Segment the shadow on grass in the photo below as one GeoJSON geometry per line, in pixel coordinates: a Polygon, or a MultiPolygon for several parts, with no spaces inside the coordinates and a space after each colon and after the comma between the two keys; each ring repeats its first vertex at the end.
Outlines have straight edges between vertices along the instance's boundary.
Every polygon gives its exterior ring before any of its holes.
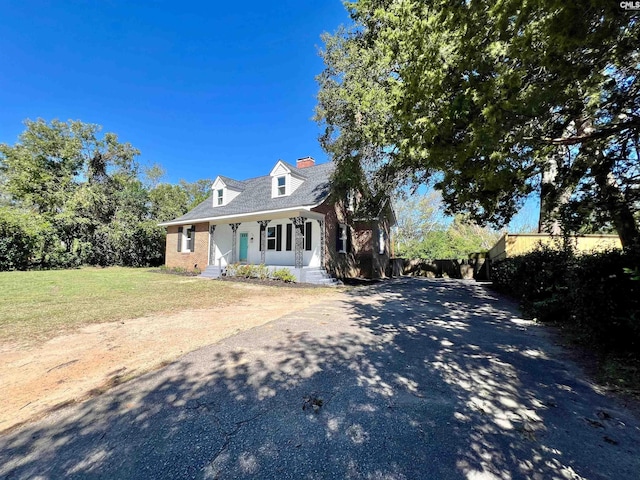
{"type": "Polygon", "coordinates": [[[163,370],[117,387],[105,394],[0,438],[0,476],[10,478],[283,478],[496,479],[633,478],[640,468],[640,462],[634,453],[640,441],[639,424],[580,378],[576,369],[557,360],[558,351],[534,325],[519,318],[513,305],[472,283],[445,280],[403,279],[350,290],[345,301],[333,301],[289,316],[188,355],[163,370]]]}

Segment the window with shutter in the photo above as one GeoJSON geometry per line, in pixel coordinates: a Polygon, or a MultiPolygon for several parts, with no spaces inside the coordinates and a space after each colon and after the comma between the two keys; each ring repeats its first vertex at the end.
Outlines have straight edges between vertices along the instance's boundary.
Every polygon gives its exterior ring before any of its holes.
{"type": "Polygon", "coordinates": [[[195,226],[192,226],[190,230],[189,229],[188,242],[188,249],[191,253],[195,251],[195,226]]]}
{"type": "Polygon", "coordinates": [[[382,256],[385,252],[386,248],[386,235],[384,230],[380,227],[379,226],[378,243],[379,241],[378,248],[378,253],[382,256]]]}
{"type": "Polygon", "coordinates": [[[273,227],[267,227],[267,250],[275,250],[276,246],[276,231],[275,227],[271,226],[273,227]]]}
{"type": "Polygon", "coordinates": [[[177,244],[177,251],[182,253],[194,252],[195,248],[195,237],[196,227],[191,225],[184,226],[178,227],[177,244]]]}
{"type": "Polygon", "coordinates": [[[336,233],[336,251],[339,253],[346,253],[348,246],[348,232],[346,224],[337,224],[336,233]]]}

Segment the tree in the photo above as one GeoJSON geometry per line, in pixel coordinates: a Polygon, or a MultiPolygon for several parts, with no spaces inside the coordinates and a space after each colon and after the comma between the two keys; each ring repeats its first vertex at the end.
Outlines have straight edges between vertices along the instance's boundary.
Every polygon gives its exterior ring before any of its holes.
{"type": "Polygon", "coordinates": [[[188,206],[190,202],[189,196],[186,190],[180,185],[175,185],[160,183],[148,193],[151,201],[150,210],[151,217],[159,221],[169,221],[182,215],[188,211],[188,206]]]}
{"type": "MultiPolygon", "coordinates": [[[[28,253],[28,266],[55,267],[75,265],[83,263],[103,265],[131,265],[158,264],[162,257],[164,232],[150,216],[150,198],[148,190],[139,179],[138,150],[127,143],[121,143],[114,133],[100,134],[101,126],[76,121],[62,122],[55,120],[48,123],[41,119],[25,122],[27,128],[20,136],[17,145],[0,145],[0,176],[3,193],[8,199],[9,209],[15,210],[12,215],[4,211],[6,228],[14,232],[34,232],[30,245],[41,250],[41,254],[28,253]],[[17,217],[19,208],[23,215],[17,217]]],[[[15,247],[18,243],[17,234],[9,242],[15,247]]],[[[21,268],[25,268],[24,257],[20,262],[21,268]]]]}
{"type": "Polygon", "coordinates": [[[166,175],[166,170],[160,165],[156,163],[150,166],[143,169],[144,176],[146,180],[148,187],[152,189],[158,186],[161,182],[162,178],[166,175]]]}
{"type": "Polygon", "coordinates": [[[320,88],[316,118],[325,128],[321,143],[338,165],[336,177],[348,178],[355,162],[361,166],[367,183],[388,188],[403,184],[419,184],[435,180],[448,213],[467,212],[475,221],[501,226],[507,223],[531,192],[541,192],[542,225],[549,230],[568,207],[581,219],[580,210],[599,211],[614,227],[625,246],[640,241],[637,216],[640,205],[640,169],[637,160],[640,128],[639,59],[636,40],[640,37],[640,13],[621,10],[616,2],[594,0],[588,3],[553,0],[515,1],[476,1],[362,0],[347,4],[354,26],[323,37],[325,69],[318,78],[320,88]]]}
{"type": "Polygon", "coordinates": [[[194,182],[187,182],[184,180],[180,180],[179,185],[186,193],[188,197],[187,211],[190,210],[211,196],[211,187],[214,181],[210,179],[202,179],[194,182]]]}
{"type": "Polygon", "coordinates": [[[423,194],[415,193],[404,198],[397,200],[394,207],[397,219],[395,238],[396,245],[395,250],[398,255],[405,258],[440,259],[452,259],[465,258],[471,253],[486,251],[494,245],[501,233],[486,227],[482,227],[462,215],[457,215],[452,219],[445,216],[442,210],[442,199],[438,192],[432,190],[423,194]]]}
{"type": "Polygon", "coordinates": [[[424,195],[415,194],[411,195],[406,198],[401,198],[396,201],[394,207],[397,220],[394,238],[396,245],[396,250],[402,255],[407,255],[408,250],[413,250],[427,235],[433,232],[445,229],[446,225],[445,219],[442,213],[442,203],[440,194],[434,191],[430,191],[424,195]]]}
{"type": "Polygon", "coordinates": [[[187,212],[206,199],[211,195],[211,186],[213,181],[209,179],[203,179],[190,183],[185,180],[180,180],[178,185],[174,185],[162,182],[162,179],[166,176],[166,172],[158,163],[144,169],[145,182],[148,187],[150,200],[150,211],[151,217],[159,221],[168,221],[180,216],[187,212]]]}

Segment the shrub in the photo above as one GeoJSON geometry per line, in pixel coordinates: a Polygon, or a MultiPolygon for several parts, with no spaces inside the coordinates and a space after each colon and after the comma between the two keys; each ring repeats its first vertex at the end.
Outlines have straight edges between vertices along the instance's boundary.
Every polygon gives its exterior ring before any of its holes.
{"type": "Polygon", "coordinates": [[[269,269],[266,265],[262,264],[258,265],[254,265],[253,268],[254,266],[252,273],[255,278],[264,279],[269,279],[270,277],[270,273],[269,269]]]}
{"type": "Polygon", "coordinates": [[[24,270],[30,267],[32,257],[39,241],[38,232],[31,228],[31,224],[30,220],[31,214],[19,212],[6,208],[0,208],[0,270],[24,270]]]}
{"type": "Polygon", "coordinates": [[[618,250],[580,256],[578,259],[571,274],[569,301],[576,325],[608,349],[627,349],[640,348],[640,284],[625,270],[629,265],[640,266],[640,250],[623,252],[618,250]]]}
{"type": "Polygon", "coordinates": [[[271,277],[276,280],[278,280],[289,283],[296,282],[296,277],[290,270],[285,268],[276,269],[271,273],[271,277]]]}
{"type": "Polygon", "coordinates": [[[235,274],[234,276],[247,278],[251,278],[253,275],[252,276],[253,266],[251,265],[245,265],[237,264],[235,267],[235,274]]]}
{"type": "Polygon", "coordinates": [[[23,270],[35,268],[65,268],[78,266],[80,262],[74,252],[67,251],[66,246],[61,240],[53,225],[35,212],[25,212],[10,208],[0,208],[0,270],[23,270]]]}
{"type": "Polygon", "coordinates": [[[492,265],[491,274],[494,286],[499,290],[512,296],[520,301],[525,312],[543,321],[561,321],[569,314],[565,298],[570,287],[568,274],[576,258],[571,250],[559,250],[546,246],[541,246],[537,249],[523,256],[505,259],[492,265]]]}
{"type": "Polygon", "coordinates": [[[492,269],[492,277],[495,288],[512,296],[520,302],[525,314],[543,321],[552,321],[570,328],[583,339],[605,350],[637,351],[640,346],[640,282],[634,281],[634,273],[640,264],[640,250],[614,251],[575,255],[572,251],[554,250],[548,247],[542,247],[525,255],[496,262],[492,269]]]}
{"type": "Polygon", "coordinates": [[[228,266],[225,275],[245,278],[270,279],[274,279],[289,282],[295,282],[296,278],[289,269],[285,268],[276,269],[272,271],[264,264],[257,265],[247,264],[245,265],[236,263],[228,266]]]}

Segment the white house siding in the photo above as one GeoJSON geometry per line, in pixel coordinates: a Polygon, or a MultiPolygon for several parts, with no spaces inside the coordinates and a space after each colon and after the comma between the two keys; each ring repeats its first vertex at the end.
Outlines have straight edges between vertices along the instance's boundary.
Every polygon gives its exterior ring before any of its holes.
{"type": "Polygon", "coordinates": [[[304,182],[304,180],[292,175],[291,174],[289,179],[288,179],[291,183],[290,193],[292,193],[296,191],[298,187],[300,187],[304,182]]]}
{"type": "Polygon", "coordinates": [[[303,256],[303,260],[304,266],[315,267],[321,267],[321,255],[320,232],[320,227],[319,223],[315,220],[306,220],[311,222],[312,228],[312,251],[304,251],[303,256]]]}
{"type": "MultiPolygon", "coordinates": [[[[214,235],[215,251],[214,263],[217,265],[222,255],[231,250],[232,244],[231,246],[232,232],[231,227],[227,224],[216,224],[214,235]]],[[[228,255],[222,262],[223,267],[227,265],[227,260],[231,262],[231,255],[228,255]]]]}
{"type": "Polygon", "coordinates": [[[225,187],[225,192],[226,198],[224,199],[224,203],[225,205],[229,203],[241,193],[240,191],[237,191],[227,187],[226,189],[225,187]]]}
{"type": "MultiPolygon", "coordinates": [[[[292,223],[287,219],[271,220],[267,227],[275,227],[281,224],[282,230],[281,251],[265,249],[265,264],[276,266],[295,266],[295,228],[293,226],[292,247],[290,251],[286,250],[286,225],[292,223]]],[[[248,247],[247,263],[254,264],[260,264],[262,259],[260,248],[260,225],[255,221],[241,223],[237,229],[236,258],[239,254],[240,234],[247,232],[249,240],[248,247]]],[[[311,222],[312,234],[312,251],[303,250],[303,263],[305,267],[321,267],[320,227],[317,220],[309,219],[305,221],[311,222]]],[[[218,265],[220,257],[232,249],[232,230],[229,224],[230,223],[217,224],[214,232],[215,252],[215,265],[218,265]]],[[[229,254],[222,260],[223,267],[232,262],[233,255],[229,254]]]]}
{"type": "Polygon", "coordinates": [[[220,206],[216,203],[218,202],[217,192],[219,189],[223,189],[223,203],[221,206],[225,206],[229,203],[241,193],[240,191],[231,188],[226,185],[223,180],[218,177],[212,186],[213,193],[212,197],[212,206],[215,208],[220,206]]]}

